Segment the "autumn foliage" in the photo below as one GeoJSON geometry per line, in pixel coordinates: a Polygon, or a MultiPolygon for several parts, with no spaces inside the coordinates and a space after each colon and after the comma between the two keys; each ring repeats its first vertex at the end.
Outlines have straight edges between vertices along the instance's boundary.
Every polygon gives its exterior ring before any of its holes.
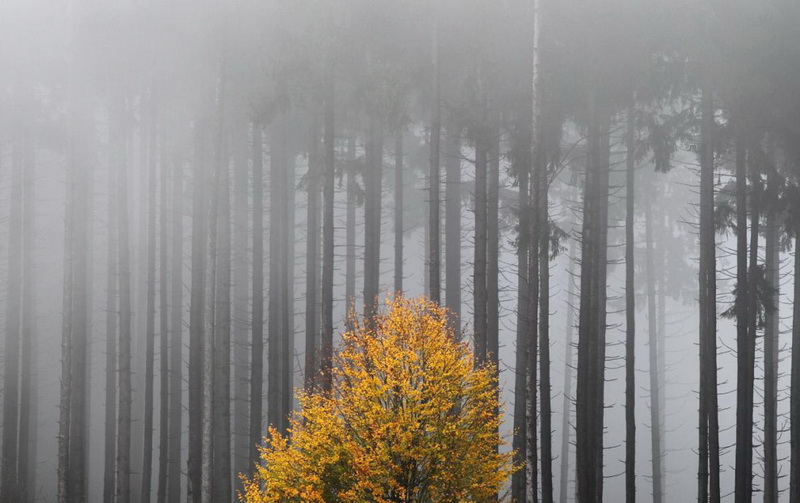
{"type": "Polygon", "coordinates": [[[332,393],[316,392],[300,394],[301,411],[292,419],[288,438],[271,429],[253,478],[245,478],[241,500],[252,503],[275,502],[492,502],[512,471],[511,454],[498,452],[505,442],[497,432],[500,418],[492,367],[474,368],[472,356],[466,344],[456,342],[448,325],[447,311],[428,301],[398,298],[387,302],[386,310],[371,320],[353,320],[353,330],[343,334],[342,346],[335,358],[332,393]]]}

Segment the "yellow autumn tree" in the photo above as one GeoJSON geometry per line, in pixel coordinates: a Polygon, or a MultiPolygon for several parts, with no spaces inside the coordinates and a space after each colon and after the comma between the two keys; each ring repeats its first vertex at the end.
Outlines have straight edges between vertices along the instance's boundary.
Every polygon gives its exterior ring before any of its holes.
{"type": "Polygon", "coordinates": [[[387,302],[386,310],[369,320],[353,320],[353,331],[344,333],[342,345],[335,358],[332,391],[300,394],[301,411],[292,419],[288,438],[271,429],[268,442],[261,449],[261,461],[252,478],[243,477],[244,489],[239,499],[250,503],[283,502],[369,502],[382,503],[481,502],[496,501],[496,495],[512,472],[511,453],[500,452],[505,442],[497,432],[500,421],[496,385],[492,367],[474,368],[472,355],[466,344],[457,342],[448,324],[447,311],[426,300],[398,298],[387,302]]]}

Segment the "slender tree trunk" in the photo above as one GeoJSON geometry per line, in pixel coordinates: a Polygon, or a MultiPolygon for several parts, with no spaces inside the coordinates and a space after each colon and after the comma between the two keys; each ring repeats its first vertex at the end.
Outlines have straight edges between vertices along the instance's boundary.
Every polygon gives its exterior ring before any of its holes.
{"type": "MultiPolygon", "coordinates": [[[[347,308],[347,317],[355,313],[356,277],[356,196],[357,191],[356,170],[355,166],[356,158],[356,138],[352,135],[348,140],[348,165],[347,176],[346,231],[346,254],[345,277],[345,293],[347,308]]],[[[348,329],[351,328],[348,320],[348,329]]]]}
{"type": "Polygon", "coordinates": [[[270,147],[270,193],[269,216],[269,284],[268,307],[269,330],[268,337],[268,390],[267,411],[268,425],[280,429],[281,418],[280,401],[280,352],[282,317],[282,281],[281,277],[284,261],[282,257],[284,212],[283,203],[287,167],[284,128],[285,116],[279,116],[273,125],[272,140],[270,147]]]}
{"type": "Polygon", "coordinates": [[[321,353],[321,368],[324,381],[324,388],[330,391],[332,382],[331,370],[333,358],[333,294],[334,286],[333,282],[335,242],[334,237],[335,160],[335,70],[334,61],[328,63],[325,93],[324,126],[324,165],[323,188],[323,247],[322,286],[321,290],[322,298],[321,312],[322,316],[321,353]]]}
{"type": "Polygon", "coordinates": [[[280,397],[281,417],[280,431],[287,432],[289,427],[289,418],[292,408],[294,381],[294,360],[295,356],[294,339],[295,328],[294,323],[295,248],[295,202],[296,180],[296,156],[294,150],[288,150],[288,161],[283,192],[287,196],[284,201],[283,237],[281,241],[283,248],[281,253],[283,261],[281,268],[283,272],[281,289],[282,303],[281,340],[279,353],[280,357],[280,397]]]}
{"type": "MultiPolygon", "coordinates": [[[[567,318],[565,348],[564,379],[562,411],[563,409],[561,429],[562,433],[560,465],[559,503],[567,503],[568,497],[569,468],[570,432],[570,414],[572,407],[572,379],[573,357],[574,311],[570,305],[567,312],[567,318]]],[[[575,295],[575,286],[573,277],[574,267],[575,241],[571,239],[569,252],[568,285],[567,297],[571,303],[575,295]]]]}
{"type": "MultiPolygon", "coordinates": [[[[795,351],[794,348],[800,348],[800,302],[793,302],[792,325],[792,340],[790,390],[791,395],[790,408],[790,503],[800,503],[800,351],[795,351]]],[[[794,232],[795,242],[794,267],[794,299],[800,299],[800,252],[800,225],[795,224],[794,232]]]]}
{"type": "Polygon", "coordinates": [[[263,335],[264,331],[263,314],[264,254],[263,233],[263,126],[258,122],[253,122],[252,128],[253,198],[253,244],[252,305],[250,387],[248,472],[252,474],[255,464],[259,459],[257,448],[262,438],[263,363],[263,335]]]}
{"type": "Polygon", "coordinates": [[[636,502],[636,475],[635,471],[636,455],[636,443],[635,397],[636,393],[635,376],[635,337],[636,333],[635,320],[635,272],[634,263],[635,179],[635,96],[632,96],[627,107],[627,131],[626,178],[625,269],[626,328],[625,359],[626,378],[625,407],[626,441],[625,471],[626,475],[626,503],[632,503],[636,502]]]}
{"type": "Polygon", "coordinates": [[[539,194],[537,198],[537,218],[539,222],[538,234],[539,262],[539,311],[538,320],[539,324],[540,392],[541,474],[542,482],[542,502],[547,503],[553,503],[552,436],[552,425],[550,361],[549,315],[550,311],[550,235],[548,189],[549,191],[548,168],[548,159],[543,151],[541,165],[537,175],[540,179],[538,186],[539,194]]]}
{"type": "MultiPolygon", "coordinates": [[[[214,357],[213,380],[214,384],[213,437],[213,501],[221,503],[230,502],[232,485],[231,472],[231,366],[231,241],[230,172],[229,159],[222,139],[224,132],[220,131],[218,147],[221,151],[217,156],[217,182],[214,186],[218,205],[216,226],[217,230],[215,294],[214,357]]],[[[221,119],[218,127],[222,127],[221,119]]]]}
{"type": "Polygon", "coordinates": [[[319,282],[318,278],[319,260],[320,214],[320,159],[318,146],[319,142],[319,130],[317,117],[314,113],[310,130],[310,136],[308,160],[308,169],[306,180],[308,196],[307,201],[307,217],[306,280],[305,331],[305,387],[308,392],[312,389],[317,379],[317,367],[319,346],[318,342],[319,334],[318,294],[319,282]]]}
{"type": "Polygon", "coordinates": [[[752,423],[752,404],[748,399],[749,393],[746,387],[749,382],[749,326],[750,312],[747,249],[747,207],[746,154],[742,126],[739,122],[743,118],[739,115],[734,126],[737,130],[735,141],[736,159],[735,165],[736,187],[737,256],[736,295],[735,306],[737,330],[737,381],[735,483],[735,503],[749,503],[752,499],[752,481],[749,475],[751,471],[750,462],[752,458],[752,428],[748,426],[752,423]]]}
{"type": "Polygon", "coordinates": [[[73,183],[74,174],[68,168],[66,176],[66,188],[64,242],[62,313],[61,369],[58,437],[57,496],[58,503],[66,503],[70,502],[68,480],[71,409],[72,405],[72,296],[73,270],[72,264],[73,252],[73,231],[72,227],[73,213],[73,183]]]}
{"type": "Polygon", "coordinates": [[[206,266],[205,256],[207,199],[206,192],[207,165],[205,144],[207,139],[205,118],[198,118],[194,132],[195,138],[194,167],[192,203],[191,279],[190,306],[190,333],[188,383],[188,418],[187,499],[188,503],[199,503],[200,499],[202,446],[201,441],[202,386],[203,331],[204,309],[204,270],[206,266]]]}
{"type": "Polygon", "coordinates": [[[447,130],[445,153],[446,152],[445,164],[446,176],[445,198],[446,214],[445,247],[446,305],[451,317],[451,324],[458,337],[461,333],[461,207],[462,190],[461,185],[461,144],[460,131],[453,123],[447,130]]]}
{"type": "Polygon", "coordinates": [[[777,198],[777,173],[770,171],[768,177],[768,185],[765,254],[765,276],[768,284],[771,289],[770,302],[766,310],[764,345],[764,493],[764,503],[777,503],[779,494],[778,479],[778,458],[777,451],[778,441],[777,430],[778,424],[777,406],[779,353],[780,291],[780,268],[779,227],[778,217],[774,202],[777,198]]]}
{"type": "MultiPolygon", "coordinates": [[[[529,217],[530,213],[529,200],[530,142],[520,130],[527,129],[518,125],[515,134],[515,152],[513,156],[518,180],[518,203],[517,280],[517,314],[514,405],[514,428],[513,447],[515,455],[514,461],[517,466],[526,462],[527,438],[526,404],[527,390],[527,377],[529,313],[530,306],[528,281],[529,217]]],[[[522,503],[526,502],[526,490],[527,470],[516,470],[512,477],[512,500],[522,503]]],[[[450,173],[448,169],[448,190],[450,186],[450,173]]],[[[450,275],[448,271],[447,280],[450,287],[450,275]]],[[[449,256],[446,264],[450,265],[449,256]]],[[[448,226],[450,216],[448,212],[448,226]]],[[[448,245],[450,240],[448,235],[448,245]]]]}
{"type": "Polygon", "coordinates": [[[394,290],[396,294],[402,294],[403,290],[403,263],[404,259],[403,254],[404,214],[404,195],[403,150],[403,129],[400,125],[395,133],[395,200],[394,223],[394,290]]]}
{"type": "Polygon", "coordinates": [[[429,171],[429,209],[428,214],[429,222],[428,259],[429,275],[428,273],[430,299],[434,302],[439,303],[441,299],[440,256],[440,178],[441,109],[440,98],[441,93],[440,78],[440,64],[438,2],[432,5],[434,20],[431,55],[432,63],[432,86],[433,94],[431,108],[430,162],[429,171]]]}
{"type": "Polygon", "coordinates": [[[23,261],[22,270],[23,281],[22,286],[22,322],[21,329],[22,339],[20,389],[20,420],[18,476],[21,501],[35,501],[35,480],[36,460],[35,439],[37,435],[37,419],[35,403],[37,399],[37,391],[34,373],[35,349],[37,336],[35,318],[36,320],[35,231],[35,180],[36,172],[35,147],[28,124],[23,134],[24,171],[23,176],[23,221],[22,250],[23,261]]]}
{"type": "Polygon", "coordinates": [[[167,502],[179,502],[181,494],[181,473],[180,464],[181,458],[183,401],[182,396],[183,372],[183,248],[183,162],[176,152],[173,164],[172,191],[172,244],[171,287],[171,302],[170,379],[169,425],[168,492],[167,502]]]}
{"type": "Polygon", "coordinates": [[[487,185],[488,175],[488,164],[487,160],[489,147],[485,124],[480,124],[476,133],[475,144],[475,153],[476,157],[475,166],[474,210],[475,216],[474,257],[473,281],[474,299],[474,349],[476,366],[482,365],[487,361],[488,341],[487,334],[488,330],[487,309],[487,247],[488,233],[487,229],[488,219],[487,185]]]}
{"type": "Polygon", "coordinates": [[[238,114],[233,133],[233,149],[232,153],[233,171],[232,189],[233,193],[233,265],[233,294],[232,317],[234,380],[233,458],[234,490],[239,491],[243,489],[237,474],[248,472],[249,440],[248,428],[249,414],[249,366],[250,345],[249,340],[249,297],[248,288],[249,284],[248,243],[249,232],[248,199],[248,122],[245,116],[238,114]]]}
{"type": "Polygon", "coordinates": [[[141,496],[143,503],[149,503],[151,496],[152,460],[153,450],[153,434],[154,370],[156,271],[156,215],[157,211],[156,200],[156,186],[157,168],[156,155],[157,131],[155,109],[155,98],[151,90],[150,105],[150,118],[148,159],[147,204],[147,276],[145,354],[144,427],[144,441],[142,447],[142,461],[141,496]]]}
{"type": "Polygon", "coordinates": [[[2,454],[2,478],[0,478],[0,500],[9,502],[18,501],[21,489],[18,476],[19,448],[19,427],[20,411],[19,407],[20,389],[19,385],[21,320],[22,308],[23,218],[23,194],[24,150],[22,134],[18,134],[13,147],[10,195],[7,279],[6,298],[6,324],[3,384],[3,431],[2,454]]]}
{"type": "Polygon", "coordinates": [[[487,359],[494,365],[499,378],[499,218],[499,183],[500,161],[499,130],[493,126],[491,141],[489,145],[487,170],[486,209],[486,347],[487,359]]]}
{"type": "MultiPolygon", "coordinates": [[[[117,190],[119,166],[112,160],[109,164],[108,173],[108,226],[107,230],[108,246],[108,265],[106,303],[106,386],[105,395],[106,403],[105,428],[103,501],[113,501],[115,485],[115,469],[117,422],[117,370],[118,304],[118,239],[117,235],[118,217],[117,206],[114,195],[117,190]]],[[[113,160],[121,154],[112,150],[120,145],[110,138],[109,158],[113,160]]],[[[112,112],[109,116],[109,125],[115,119],[112,112]]]]}
{"type": "Polygon", "coordinates": [[[159,434],[159,463],[157,497],[159,503],[165,503],[167,495],[167,482],[169,447],[169,367],[171,363],[169,356],[169,322],[168,299],[169,294],[168,263],[168,229],[167,206],[168,197],[166,147],[163,135],[161,138],[159,195],[160,193],[159,234],[159,273],[160,365],[160,386],[159,391],[160,399],[159,434]]]}
{"type": "Polygon", "coordinates": [[[661,403],[658,377],[659,373],[658,360],[659,333],[657,329],[656,286],[656,275],[654,255],[654,246],[652,204],[649,199],[645,204],[646,244],[646,258],[647,266],[646,270],[648,313],[649,379],[650,393],[651,449],[652,484],[652,495],[654,503],[660,503],[662,491],[661,482],[661,468],[662,454],[660,448],[661,435],[660,422],[660,407],[661,403]]]}
{"type": "Polygon", "coordinates": [[[125,101],[120,97],[114,105],[115,118],[109,124],[114,127],[114,134],[109,134],[112,139],[112,152],[117,153],[116,165],[117,175],[117,201],[119,269],[119,357],[118,361],[119,379],[116,463],[116,502],[126,503],[131,500],[130,466],[131,458],[131,409],[132,405],[131,386],[131,356],[132,322],[131,268],[128,193],[127,138],[125,126],[126,118],[125,101]]]}
{"type": "Polygon", "coordinates": [[[364,263],[364,309],[365,315],[369,316],[376,311],[379,292],[380,276],[380,258],[382,195],[383,131],[378,119],[373,113],[368,137],[367,152],[367,165],[365,175],[365,240],[364,263]]]}

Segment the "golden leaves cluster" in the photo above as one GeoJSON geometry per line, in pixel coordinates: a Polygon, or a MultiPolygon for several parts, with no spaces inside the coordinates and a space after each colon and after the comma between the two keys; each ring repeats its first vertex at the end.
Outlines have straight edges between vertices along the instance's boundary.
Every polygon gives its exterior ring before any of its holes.
{"type": "Polygon", "coordinates": [[[279,502],[419,502],[493,502],[512,471],[511,452],[500,452],[505,442],[498,433],[500,418],[494,369],[490,365],[475,369],[468,345],[457,342],[449,326],[447,311],[426,300],[399,298],[387,301],[386,311],[368,320],[352,320],[353,330],[345,333],[334,365],[332,391],[300,394],[301,411],[292,420],[288,439],[271,429],[269,442],[261,450],[261,462],[252,478],[244,478],[243,501],[254,503],[279,502]]]}

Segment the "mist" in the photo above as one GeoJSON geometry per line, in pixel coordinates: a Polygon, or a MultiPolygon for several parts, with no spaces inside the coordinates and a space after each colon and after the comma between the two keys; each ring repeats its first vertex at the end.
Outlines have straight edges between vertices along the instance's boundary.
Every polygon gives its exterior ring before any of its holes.
{"type": "Polygon", "coordinates": [[[495,501],[538,502],[800,501],[800,353],[792,353],[800,338],[800,263],[795,252],[800,228],[800,4],[786,0],[654,0],[406,0],[200,0],[4,0],[0,13],[0,502],[238,502],[242,475],[252,475],[270,425],[285,435],[300,404],[296,391],[323,388],[343,332],[354,329],[352,318],[381,312],[388,298],[424,296],[449,310],[450,327],[474,354],[476,367],[494,364],[502,407],[500,434],[518,467],[495,501]]]}

